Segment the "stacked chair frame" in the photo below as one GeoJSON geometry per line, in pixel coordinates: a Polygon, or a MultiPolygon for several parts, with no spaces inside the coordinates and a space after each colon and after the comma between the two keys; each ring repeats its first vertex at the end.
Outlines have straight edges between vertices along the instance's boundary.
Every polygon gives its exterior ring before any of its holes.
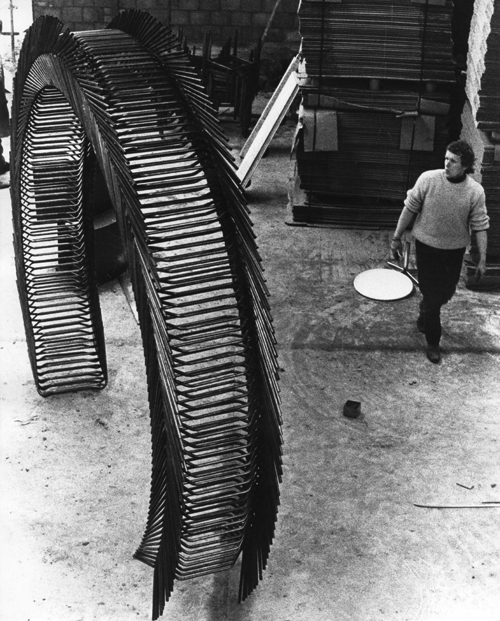
{"type": "Polygon", "coordinates": [[[107,382],[104,338],[93,255],[92,209],[96,169],[101,168],[125,244],[143,340],[151,417],[152,443],[152,477],[149,514],[143,538],[134,556],[154,568],[153,620],[162,614],[176,581],[231,568],[242,554],[239,599],[246,599],[262,577],[274,535],[281,476],[282,437],[276,346],[265,281],[249,214],[226,139],[199,78],[174,34],[147,13],[133,10],[120,13],[104,30],[71,33],[55,17],[40,17],[26,33],[14,85],[11,174],[17,277],[30,357],[37,388],[42,396],[83,389],[103,389],[107,382]]]}

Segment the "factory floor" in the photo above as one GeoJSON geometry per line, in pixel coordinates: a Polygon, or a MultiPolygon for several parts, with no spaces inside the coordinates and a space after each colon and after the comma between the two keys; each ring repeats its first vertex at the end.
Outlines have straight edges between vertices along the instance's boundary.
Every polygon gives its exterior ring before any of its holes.
{"type": "MultiPolygon", "coordinates": [[[[419,293],[396,302],[379,302],[360,296],[353,287],[353,279],[361,271],[385,265],[391,232],[291,226],[287,193],[295,122],[289,118],[279,129],[266,158],[259,165],[247,194],[270,291],[280,360],[284,446],[284,473],[276,534],[268,566],[256,591],[243,603],[237,604],[239,568],[176,584],[162,618],[168,621],[500,621],[500,503],[500,461],[500,291],[470,291],[461,283],[454,299],[444,310],[443,359],[437,366],[426,360],[423,338],[415,326],[419,293]],[[360,401],[362,414],[355,420],[342,415],[346,400],[360,401]]],[[[101,302],[106,335],[109,385],[104,391],[39,397],[31,374],[15,283],[9,189],[0,190],[1,279],[1,420],[0,493],[1,502],[0,617],[2,621],[146,621],[151,618],[152,569],[131,558],[141,539],[147,515],[150,479],[150,430],[144,366],[139,329],[120,282],[115,280],[101,287],[101,302]]],[[[231,116],[222,117],[236,154],[244,142],[231,116]]]]}

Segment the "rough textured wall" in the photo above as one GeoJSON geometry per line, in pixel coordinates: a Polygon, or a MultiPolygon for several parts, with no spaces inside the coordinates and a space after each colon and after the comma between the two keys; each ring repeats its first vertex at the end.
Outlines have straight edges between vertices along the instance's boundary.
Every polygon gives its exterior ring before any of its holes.
{"type": "Polygon", "coordinates": [[[485,191],[490,223],[488,250],[488,259],[500,264],[500,0],[475,0],[474,11],[471,23],[467,64],[466,92],[468,99],[463,111],[461,136],[473,145],[477,157],[476,178],[481,181],[485,191]]]}
{"type": "MultiPolygon", "coordinates": [[[[486,132],[477,128],[476,120],[470,103],[466,102],[462,116],[463,127],[461,137],[469,142],[473,147],[476,157],[476,162],[474,178],[482,184],[485,190],[487,207],[490,218],[490,228],[488,232],[488,251],[487,255],[488,263],[500,264],[500,144],[494,140],[493,132],[486,132]]],[[[475,242],[473,238],[473,252],[475,252],[475,242]]]]}
{"type": "Polygon", "coordinates": [[[500,12],[500,8],[494,6],[499,4],[493,0],[475,0],[474,11],[471,22],[467,63],[467,75],[466,92],[472,108],[473,115],[476,116],[480,103],[479,93],[481,89],[481,82],[486,69],[486,65],[485,61],[488,49],[488,39],[491,34],[491,24],[494,11],[500,12]]]}
{"type": "Polygon", "coordinates": [[[482,165],[485,152],[484,133],[477,129],[474,114],[470,102],[467,100],[464,106],[461,119],[462,121],[462,129],[460,137],[470,143],[476,156],[476,160],[475,171],[473,175],[474,179],[480,183],[482,182],[482,165]]]}

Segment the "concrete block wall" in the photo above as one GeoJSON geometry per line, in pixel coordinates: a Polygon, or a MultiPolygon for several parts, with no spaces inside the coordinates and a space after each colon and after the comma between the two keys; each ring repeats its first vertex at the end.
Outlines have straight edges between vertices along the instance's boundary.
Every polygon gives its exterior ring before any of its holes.
{"type": "MultiPolygon", "coordinates": [[[[222,44],[238,30],[238,38],[242,46],[254,46],[258,38],[263,35],[277,1],[278,0],[78,0],[33,0],[34,18],[43,15],[52,15],[60,19],[69,30],[84,30],[104,28],[119,11],[132,8],[148,11],[155,17],[175,30],[181,27],[189,46],[203,42],[205,32],[210,31],[214,45],[222,44]]],[[[267,43],[293,46],[297,52],[300,41],[297,15],[299,0],[281,0],[279,4],[266,38],[267,43]]]]}
{"type": "Polygon", "coordinates": [[[132,9],[141,9],[149,12],[162,22],[168,23],[169,11],[164,0],[119,0],[115,2],[108,0],[33,0],[33,14],[35,19],[42,15],[50,15],[56,17],[71,31],[103,29],[121,10],[132,9]]]}
{"type": "MultiPolygon", "coordinates": [[[[171,0],[171,14],[172,24],[182,26],[188,40],[199,41],[203,39],[204,32],[210,30],[215,42],[223,43],[238,30],[238,36],[242,44],[253,44],[264,32],[277,0],[207,0],[206,0],[171,0]]],[[[297,13],[299,0],[281,0],[268,33],[267,40],[274,43],[283,43],[289,41],[300,41],[298,34],[298,20],[297,13]]]]}

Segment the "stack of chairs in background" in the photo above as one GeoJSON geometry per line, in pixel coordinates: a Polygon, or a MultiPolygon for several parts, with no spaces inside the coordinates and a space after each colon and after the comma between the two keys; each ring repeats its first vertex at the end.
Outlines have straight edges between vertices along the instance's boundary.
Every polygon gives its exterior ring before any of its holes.
{"type": "Polygon", "coordinates": [[[460,109],[451,103],[457,88],[457,68],[454,62],[452,30],[453,4],[452,0],[302,0],[299,11],[303,64],[299,75],[302,97],[295,184],[292,200],[294,222],[366,228],[392,227],[397,220],[407,191],[424,170],[442,167],[446,143],[458,137],[456,116],[460,117],[460,109]]]}
{"type": "MultiPolygon", "coordinates": [[[[215,108],[228,107],[233,108],[233,119],[238,119],[243,137],[248,137],[251,123],[253,102],[259,91],[259,78],[262,42],[258,39],[254,49],[249,50],[247,59],[239,55],[238,40],[238,32],[236,31],[234,37],[229,39],[223,44],[215,58],[214,54],[211,32],[206,32],[200,56],[194,46],[190,51],[184,41],[184,48],[190,53],[192,62],[199,70],[202,81],[215,108]]],[[[179,33],[182,40],[183,35],[179,33]]]]}

